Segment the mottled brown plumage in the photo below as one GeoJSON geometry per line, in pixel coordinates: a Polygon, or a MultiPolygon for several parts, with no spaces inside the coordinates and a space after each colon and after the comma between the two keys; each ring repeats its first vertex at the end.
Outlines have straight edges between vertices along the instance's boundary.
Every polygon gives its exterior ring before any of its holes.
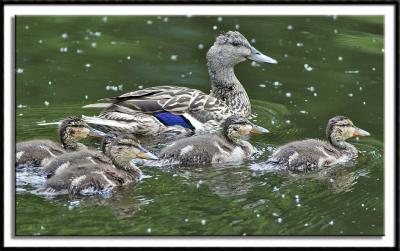
{"type": "MultiPolygon", "coordinates": [[[[221,129],[221,126],[225,119],[234,114],[238,114],[247,118],[251,113],[251,105],[246,92],[234,73],[235,65],[248,59],[260,62],[276,63],[276,61],[262,54],[252,47],[244,36],[238,32],[229,32],[219,35],[207,54],[207,64],[212,84],[212,90],[209,95],[199,90],[184,87],[172,86],[164,86],[152,87],[127,93],[117,97],[104,99],[113,102],[96,117],[83,117],[87,122],[102,129],[126,131],[147,135],[157,135],[167,131],[171,134],[171,127],[175,128],[177,134],[183,133],[190,135],[190,129],[174,126],[166,126],[153,116],[156,112],[166,111],[184,116],[198,132],[210,132],[221,129]],[[107,122],[111,120],[116,123],[107,122]]],[[[99,107],[93,104],[86,107],[99,107]]]]}

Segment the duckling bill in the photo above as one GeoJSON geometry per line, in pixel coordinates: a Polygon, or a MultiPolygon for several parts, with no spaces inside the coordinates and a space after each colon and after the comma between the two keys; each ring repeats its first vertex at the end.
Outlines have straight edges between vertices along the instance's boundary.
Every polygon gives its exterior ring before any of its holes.
{"type": "Polygon", "coordinates": [[[326,130],[326,134],[328,141],[323,141],[316,139],[310,139],[292,142],[278,148],[266,162],[266,164],[274,167],[278,166],[290,171],[297,172],[305,172],[312,171],[338,164],[342,164],[358,157],[358,150],[354,146],[344,141],[347,139],[358,136],[371,136],[368,132],[355,126],[349,118],[342,116],[336,116],[329,120],[326,130]]]}

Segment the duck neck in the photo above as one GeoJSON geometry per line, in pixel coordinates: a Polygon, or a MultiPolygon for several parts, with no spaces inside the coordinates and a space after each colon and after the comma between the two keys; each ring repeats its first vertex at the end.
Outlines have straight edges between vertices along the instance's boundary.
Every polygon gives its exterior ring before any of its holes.
{"type": "Polygon", "coordinates": [[[236,146],[239,146],[246,154],[248,156],[252,155],[254,153],[254,149],[252,145],[249,142],[239,138],[231,138],[226,135],[225,134],[225,139],[230,143],[236,146]]]}
{"type": "Polygon", "coordinates": [[[246,92],[244,88],[241,84],[237,78],[234,73],[234,65],[225,65],[221,64],[219,60],[211,59],[209,58],[207,63],[208,69],[209,74],[211,78],[212,88],[210,95],[216,98],[225,102],[227,106],[231,108],[233,112],[241,114],[245,116],[249,116],[251,112],[251,108],[250,101],[246,92]]]}
{"type": "Polygon", "coordinates": [[[65,149],[69,151],[81,150],[88,149],[84,145],[68,138],[69,137],[63,137],[61,141],[64,148],[65,149]]]}
{"type": "Polygon", "coordinates": [[[349,152],[353,154],[354,155],[356,155],[358,151],[357,150],[354,146],[349,143],[345,142],[346,141],[336,139],[336,138],[331,136],[330,138],[329,136],[329,140],[331,144],[340,150],[349,152]]]}

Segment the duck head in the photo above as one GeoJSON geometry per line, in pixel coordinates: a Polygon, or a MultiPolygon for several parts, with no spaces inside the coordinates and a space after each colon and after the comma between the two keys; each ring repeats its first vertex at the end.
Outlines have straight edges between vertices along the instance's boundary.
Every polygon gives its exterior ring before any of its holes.
{"type": "Polygon", "coordinates": [[[244,138],[247,138],[250,134],[259,133],[264,133],[268,132],[268,130],[264,128],[257,126],[252,123],[246,118],[243,117],[239,115],[232,115],[225,120],[223,130],[225,136],[233,141],[240,140],[244,138]]]}
{"type": "Polygon", "coordinates": [[[102,137],[106,135],[102,132],[90,127],[90,126],[81,119],[76,117],[68,117],[61,122],[59,129],[60,140],[64,147],[74,149],[78,148],[78,144],[77,142],[88,137],[102,137]]]}
{"type": "Polygon", "coordinates": [[[121,168],[125,168],[126,169],[134,166],[132,160],[137,158],[146,159],[156,160],[159,158],[141,146],[139,141],[136,137],[131,134],[122,134],[118,136],[111,139],[108,147],[109,151],[109,156],[113,161],[115,165],[121,168]]]}
{"type": "Polygon", "coordinates": [[[331,118],[328,123],[326,130],[326,135],[329,141],[333,144],[337,143],[338,142],[342,142],[349,138],[357,136],[371,136],[369,135],[371,134],[366,131],[355,126],[354,125],[352,121],[348,118],[343,116],[338,116],[331,118]]]}
{"type": "Polygon", "coordinates": [[[222,34],[217,37],[215,42],[209,50],[207,54],[207,58],[209,62],[217,59],[218,63],[226,67],[232,67],[237,64],[246,60],[247,59],[252,60],[257,62],[266,63],[276,64],[278,62],[276,60],[261,53],[257,49],[250,45],[248,41],[240,32],[236,31],[229,31],[223,34],[222,34]]]}

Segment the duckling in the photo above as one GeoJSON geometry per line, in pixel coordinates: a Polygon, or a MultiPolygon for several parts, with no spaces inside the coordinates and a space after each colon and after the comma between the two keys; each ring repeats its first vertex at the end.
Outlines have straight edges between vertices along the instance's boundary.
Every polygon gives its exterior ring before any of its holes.
{"type": "MultiPolygon", "coordinates": [[[[64,193],[75,194],[96,194],[112,190],[115,187],[138,181],[142,174],[141,170],[133,164],[132,160],[136,158],[151,159],[158,159],[157,157],[141,147],[137,139],[132,135],[125,134],[111,139],[107,146],[108,150],[109,163],[78,163],[67,168],[60,168],[56,169],[53,175],[47,180],[42,188],[37,191],[48,194],[60,194],[64,193]]],[[[104,146],[105,141],[102,142],[104,146]]]]}
{"type": "MultiPolygon", "coordinates": [[[[157,135],[162,134],[166,131],[174,131],[189,134],[189,130],[201,133],[210,133],[221,129],[226,118],[234,114],[238,114],[248,118],[251,114],[251,106],[249,98],[244,88],[237,78],[234,73],[234,66],[249,59],[256,62],[276,64],[276,60],[263,54],[253,47],[239,31],[229,31],[219,35],[207,53],[207,63],[212,89],[210,95],[199,90],[177,86],[156,86],[130,92],[117,97],[102,99],[112,103],[101,103],[88,105],[83,108],[106,108],[96,117],[83,117],[90,125],[104,131],[112,130],[133,132],[137,134],[148,135],[157,135]]],[[[259,132],[267,132],[263,130],[259,132]]]]}
{"type": "Polygon", "coordinates": [[[16,144],[16,159],[15,166],[20,167],[27,165],[43,166],[51,159],[68,151],[80,150],[81,149],[86,149],[86,146],[78,142],[83,139],[89,137],[101,137],[106,134],[92,128],[84,121],[76,117],[68,117],[61,122],[58,130],[60,138],[61,144],[48,140],[33,140],[21,142],[16,144]]]}
{"type": "Polygon", "coordinates": [[[344,141],[347,139],[356,136],[369,136],[370,134],[366,131],[354,126],[353,122],[349,118],[342,116],[336,116],[329,120],[326,130],[326,134],[328,141],[323,141],[316,139],[308,139],[289,143],[278,148],[266,162],[266,164],[272,167],[282,167],[290,171],[297,172],[305,172],[317,170],[326,167],[332,166],[336,164],[342,164],[358,157],[358,151],[354,146],[344,141]]]}
{"type": "Polygon", "coordinates": [[[252,123],[242,116],[236,115],[232,115],[225,120],[223,127],[223,131],[222,135],[213,134],[193,136],[194,137],[179,139],[160,151],[160,158],[174,163],[178,163],[184,165],[200,164],[219,163],[240,161],[251,156],[256,151],[251,144],[243,139],[245,137],[249,135],[252,130],[254,130],[252,123]]]}

